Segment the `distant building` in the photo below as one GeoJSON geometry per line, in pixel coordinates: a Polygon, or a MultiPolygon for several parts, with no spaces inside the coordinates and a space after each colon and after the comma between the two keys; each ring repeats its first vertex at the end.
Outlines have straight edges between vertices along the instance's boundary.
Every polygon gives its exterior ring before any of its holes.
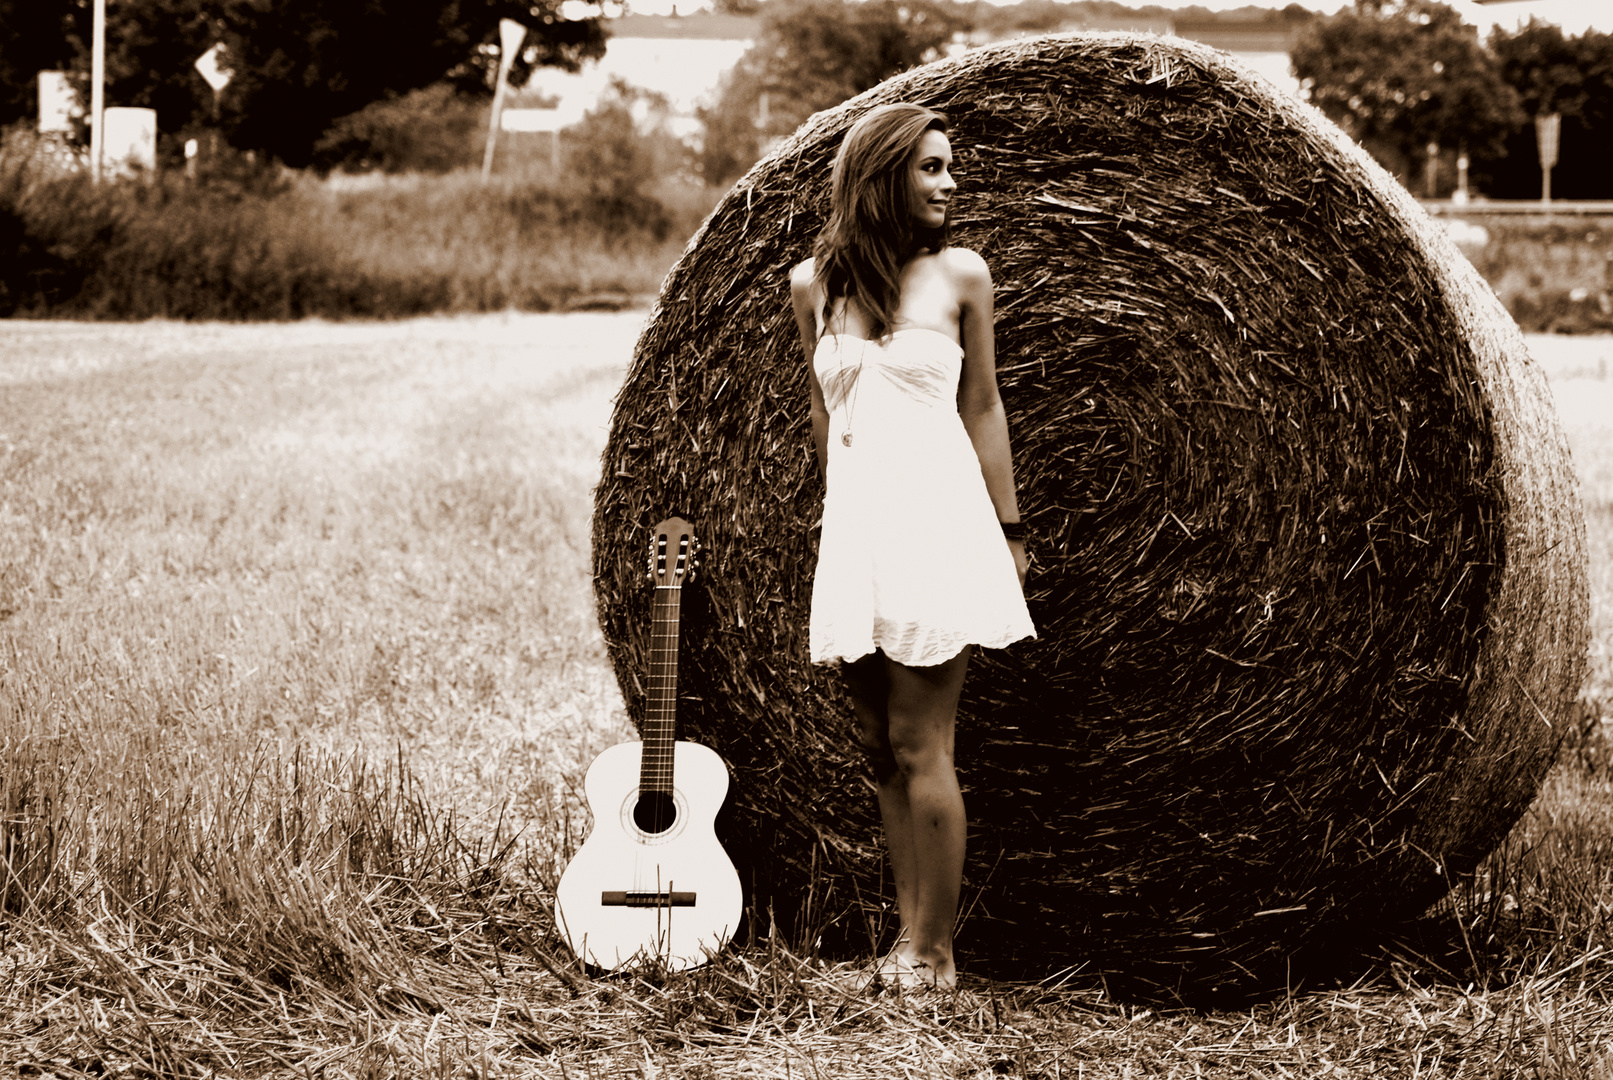
{"type": "MultiPolygon", "coordinates": [[[[515,130],[551,131],[578,121],[601,98],[613,79],[666,96],[672,108],[674,132],[691,136],[699,131],[695,108],[715,101],[723,78],[755,41],[761,25],[758,17],[719,14],[705,10],[686,15],[628,15],[612,20],[605,56],[574,74],[546,67],[534,72],[528,86],[507,98],[508,127],[515,130]]],[[[1227,51],[1283,89],[1298,95],[1299,85],[1290,72],[1289,50],[1297,30],[1290,26],[1133,14],[1114,16],[1082,15],[1061,24],[1059,31],[1132,31],[1187,38],[1227,51]]],[[[959,36],[948,51],[955,53],[1003,39],[1006,35],[978,32],[959,36]]],[[[1027,31],[1006,37],[1029,36],[1040,31],[1027,31]]]]}
{"type": "Polygon", "coordinates": [[[580,72],[570,73],[549,67],[535,71],[527,87],[509,96],[507,108],[522,109],[534,104],[551,105],[560,124],[574,123],[601,98],[613,79],[666,96],[672,108],[674,131],[682,136],[698,129],[695,108],[714,100],[722,80],[754,42],[760,19],[702,11],[683,16],[627,15],[611,21],[605,57],[586,63],[580,72]]]}

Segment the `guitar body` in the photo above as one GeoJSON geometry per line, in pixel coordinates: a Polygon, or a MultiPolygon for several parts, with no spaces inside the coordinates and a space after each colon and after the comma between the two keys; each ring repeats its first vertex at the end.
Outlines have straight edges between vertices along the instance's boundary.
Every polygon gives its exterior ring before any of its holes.
{"type": "Polygon", "coordinates": [[[715,837],[714,822],[730,783],[727,768],[717,753],[697,743],[672,742],[671,821],[657,831],[648,831],[639,824],[643,742],[623,743],[605,750],[590,766],[584,788],[594,820],[593,829],[563,874],[556,895],[556,924],[576,955],[586,963],[609,971],[650,959],[677,971],[700,965],[725,946],[735,932],[742,913],[742,888],[735,868],[715,837]]]}

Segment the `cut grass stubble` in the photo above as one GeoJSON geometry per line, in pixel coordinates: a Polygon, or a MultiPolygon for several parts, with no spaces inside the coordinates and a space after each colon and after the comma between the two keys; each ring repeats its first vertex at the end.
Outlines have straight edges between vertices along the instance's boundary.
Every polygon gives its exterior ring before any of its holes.
{"type": "MultiPolygon", "coordinates": [[[[1116,1004],[1078,974],[1033,989],[967,981],[960,995],[916,1000],[872,993],[853,967],[804,958],[755,926],[749,946],[690,976],[593,980],[564,963],[547,916],[547,893],[586,825],[579,777],[598,749],[631,735],[597,635],[587,574],[590,485],[639,317],[571,315],[249,327],[10,324],[0,358],[0,892],[8,980],[0,1004],[0,1064],[49,1063],[64,1074],[133,1067],[157,1075],[467,1075],[614,1075],[647,1062],[678,1075],[937,1075],[1232,1076],[1280,1066],[1303,1075],[1604,1076],[1613,1029],[1605,917],[1613,908],[1613,768],[1598,724],[1587,728],[1511,841],[1356,988],[1307,993],[1242,1014],[1150,1013],[1116,1004]]],[[[1586,712],[1605,715],[1613,698],[1613,474],[1612,393],[1594,357],[1569,356],[1551,368],[1584,487],[1592,540],[1595,643],[1586,712]]]]}

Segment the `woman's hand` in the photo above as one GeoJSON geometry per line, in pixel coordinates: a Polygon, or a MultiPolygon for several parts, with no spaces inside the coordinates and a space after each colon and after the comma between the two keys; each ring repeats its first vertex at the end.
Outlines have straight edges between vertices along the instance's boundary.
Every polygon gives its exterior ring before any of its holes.
{"type": "Polygon", "coordinates": [[[1013,556],[1020,585],[1023,590],[1026,581],[1028,568],[1028,560],[1023,540],[1009,540],[1006,541],[1013,556]]]}

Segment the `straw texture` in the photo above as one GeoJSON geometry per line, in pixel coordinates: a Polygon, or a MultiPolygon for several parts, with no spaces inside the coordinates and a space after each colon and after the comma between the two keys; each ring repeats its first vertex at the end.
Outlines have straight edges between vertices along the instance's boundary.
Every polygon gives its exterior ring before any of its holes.
{"type": "Polygon", "coordinates": [[[679,734],[718,748],[735,771],[735,803],[724,832],[758,915],[834,949],[870,949],[869,933],[892,930],[872,793],[836,673],[806,663],[806,628],[821,495],[810,438],[806,365],[789,310],[787,276],[823,225],[830,160],[844,130],[873,104],[910,99],[948,113],[958,162],[953,241],[983,254],[996,280],[998,362],[1034,567],[1026,590],[1040,638],[975,660],[960,711],[957,754],[973,825],[959,944],[967,971],[1032,977],[1081,963],[1130,992],[1158,996],[1259,992],[1286,984],[1394,918],[1418,912],[1502,838],[1538,790],[1583,673],[1587,614],[1583,524],[1565,442],[1521,335],[1479,277],[1402,189],[1321,116],[1205,46],[1148,36],[1073,34],[985,48],[905,74],[811,120],[735,186],[668,277],[617,403],[592,533],[600,620],[632,716],[643,717],[651,595],[642,572],[649,525],[674,512],[689,517],[704,541],[704,569],[685,594],[679,734]]]}

